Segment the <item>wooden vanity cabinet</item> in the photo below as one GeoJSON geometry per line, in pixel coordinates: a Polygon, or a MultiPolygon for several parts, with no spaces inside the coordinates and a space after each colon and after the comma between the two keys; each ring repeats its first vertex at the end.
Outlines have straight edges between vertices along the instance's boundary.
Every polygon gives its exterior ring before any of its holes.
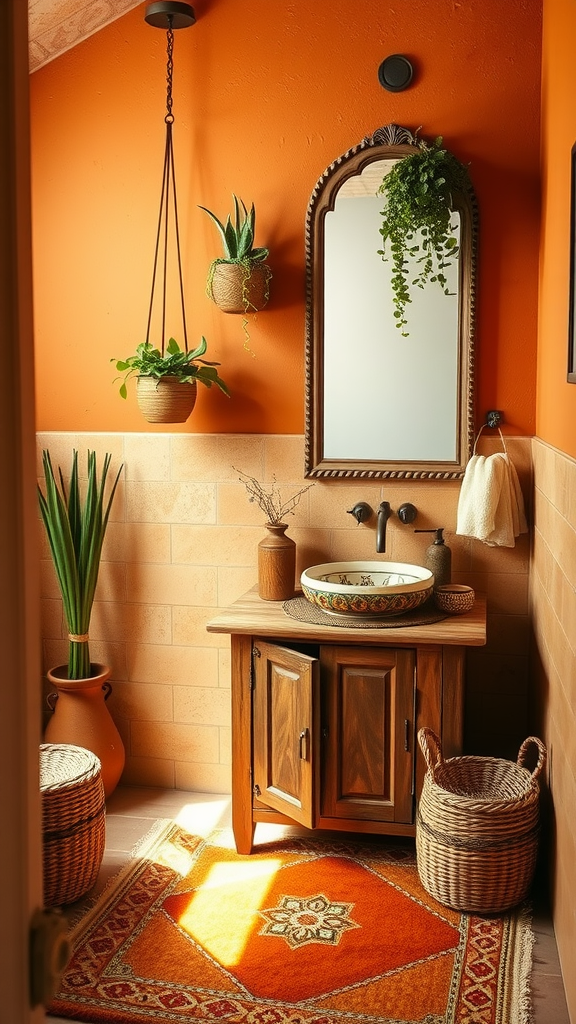
{"type": "Polygon", "coordinates": [[[259,802],[283,813],[309,828],[317,828],[320,820],[330,818],[411,823],[414,782],[415,663],[414,651],[320,645],[316,657],[257,639],[253,645],[253,791],[259,802]]]}
{"type": "Polygon", "coordinates": [[[414,836],[416,803],[426,766],[417,744],[417,729],[426,724],[441,737],[445,756],[453,756],[462,750],[465,647],[485,643],[485,604],[480,598],[470,613],[425,626],[395,627],[383,629],[314,625],[289,618],[279,603],[261,601],[253,590],[208,624],[208,631],[231,633],[232,677],[232,816],[237,852],[251,853],[256,823],[264,821],[302,825],[308,828],[414,836]]]}

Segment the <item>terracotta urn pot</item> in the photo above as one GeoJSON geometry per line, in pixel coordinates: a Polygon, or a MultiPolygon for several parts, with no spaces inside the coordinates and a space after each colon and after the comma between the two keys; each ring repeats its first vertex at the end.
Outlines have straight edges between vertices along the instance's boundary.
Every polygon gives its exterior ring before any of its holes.
{"type": "Polygon", "coordinates": [[[48,681],[56,688],[56,694],[49,695],[48,702],[53,711],[45,730],[45,743],[71,744],[85,748],[93,752],[101,761],[101,773],[106,797],[110,796],[120,779],[125,763],[125,749],[120,735],[106,704],[106,700],[112,690],[108,681],[111,671],[108,666],[93,663],[93,675],[85,679],[69,679],[67,665],[62,665],[47,671],[48,681]]]}

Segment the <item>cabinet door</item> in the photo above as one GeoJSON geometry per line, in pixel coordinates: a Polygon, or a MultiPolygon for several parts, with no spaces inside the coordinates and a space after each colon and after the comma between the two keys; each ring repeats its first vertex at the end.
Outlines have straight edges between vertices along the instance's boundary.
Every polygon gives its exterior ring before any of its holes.
{"type": "Polygon", "coordinates": [[[323,702],[322,734],[323,768],[321,812],[324,817],[412,823],[415,755],[415,656],[412,650],[322,646],[320,654],[323,702]]]}
{"type": "Polygon", "coordinates": [[[319,664],[316,658],[257,640],[253,648],[253,784],[258,800],[310,828],[314,827],[317,814],[319,704],[319,664]]]}

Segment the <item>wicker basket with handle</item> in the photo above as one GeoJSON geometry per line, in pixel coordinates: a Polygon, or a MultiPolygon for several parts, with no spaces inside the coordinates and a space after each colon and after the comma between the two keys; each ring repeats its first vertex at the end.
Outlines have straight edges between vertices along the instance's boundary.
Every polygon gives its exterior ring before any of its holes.
{"type": "Polygon", "coordinates": [[[510,908],[525,898],[532,880],[536,863],[539,825],[539,777],[546,763],[546,747],[537,737],[528,737],[521,746],[516,763],[503,759],[478,756],[463,756],[444,759],[439,739],[431,729],[419,729],[418,739],[428,766],[418,807],[416,827],[416,847],[418,872],[424,888],[439,902],[456,910],[475,913],[498,913],[510,908]],[[537,749],[537,764],[532,772],[524,765],[533,747],[537,749]]]}
{"type": "Polygon", "coordinates": [[[49,907],[73,903],[90,890],[95,884],[103,857],[105,844],[105,800],[100,761],[91,751],[76,744],[40,744],[40,784],[42,807],[44,902],[49,907]]]}

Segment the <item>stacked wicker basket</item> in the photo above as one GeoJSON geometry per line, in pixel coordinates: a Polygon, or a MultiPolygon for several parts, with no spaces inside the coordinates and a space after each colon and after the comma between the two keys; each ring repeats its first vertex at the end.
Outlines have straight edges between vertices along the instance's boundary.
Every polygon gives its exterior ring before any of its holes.
{"type": "Polygon", "coordinates": [[[430,729],[420,729],[418,738],[428,766],[419,803],[416,830],[417,870],[424,887],[439,902],[456,910],[477,913],[498,913],[510,908],[525,898],[532,880],[536,863],[539,825],[539,777],[546,763],[546,749],[539,739],[530,736],[521,746],[517,763],[498,758],[465,756],[444,760],[439,739],[430,729]],[[537,749],[537,763],[532,773],[524,766],[533,747],[537,749]]]}
{"type": "Polygon", "coordinates": [[[82,747],[68,744],[41,744],[40,749],[40,784],[42,808],[44,892],[44,903],[50,907],[72,903],[85,894],[95,883],[103,857],[105,841],[105,800],[100,761],[92,752],[82,747]]]}

